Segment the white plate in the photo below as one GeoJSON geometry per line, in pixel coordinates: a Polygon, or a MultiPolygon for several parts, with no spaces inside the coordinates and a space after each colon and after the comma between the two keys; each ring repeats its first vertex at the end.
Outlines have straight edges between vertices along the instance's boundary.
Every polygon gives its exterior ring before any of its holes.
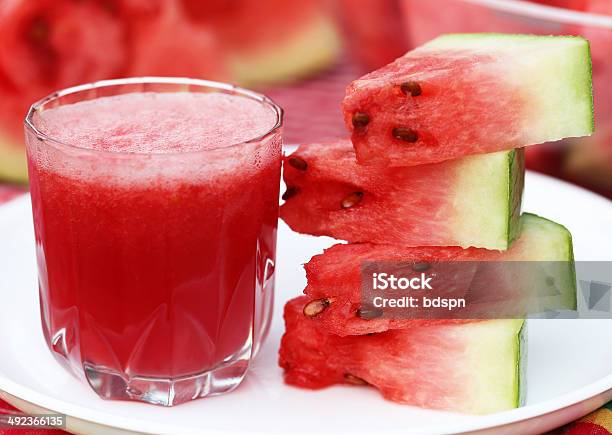
{"type": "MultiPolygon", "coordinates": [[[[612,320],[531,320],[529,327],[528,397],[526,407],[487,416],[460,415],[399,405],[383,400],[374,389],[339,386],[316,392],[289,387],[283,384],[281,371],[276,364],[279,341],[283,332],[282,307],[286,300],[300,293],[306,281],[300,264],[331,243],[331,239],[300,236],[291,232],[281,223],[279,235],[277,302],[273,327],[269,338],[245,383],[228,395],[200,400],[173,408],[164,408],[136,403],[104,401],[98,398],[88,387],[66,372],[55,360],[45,346],[39,320],[34,248],[29,199],[26,195],[0,207],[0,396],[28,411],[44,409],[68,414],[70,431],[112,433],[111,429],[164,434],[400,434],[439,434],[492,429],[497,433],[540,433],[581,417],[612,399],[612,320]]],[[[612,260],[612,202],[583,190],[547,177],[530,173],[527,177],[524,209],[542,215],[566,225],[574,235],[576,258],[580,260],[612,260]]]]}

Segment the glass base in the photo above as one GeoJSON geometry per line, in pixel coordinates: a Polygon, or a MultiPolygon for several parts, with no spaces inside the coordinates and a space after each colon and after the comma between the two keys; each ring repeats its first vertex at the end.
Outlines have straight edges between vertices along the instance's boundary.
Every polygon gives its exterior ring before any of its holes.
{"type": "Polygon", "coordinates": [[[198,398],[222,394],[233,390],[242,382],[248,369],[251,352],[250,346],[248,351],[230,358],[212,370],[185,377],[165,379],[149,377],[131,376],[85,362],[83,366],[85,377],[95,392],[103,399],[116,400],[126,400],[144,402],[151,404],[165,406],[172,406],[191,401],[198,398]]]}

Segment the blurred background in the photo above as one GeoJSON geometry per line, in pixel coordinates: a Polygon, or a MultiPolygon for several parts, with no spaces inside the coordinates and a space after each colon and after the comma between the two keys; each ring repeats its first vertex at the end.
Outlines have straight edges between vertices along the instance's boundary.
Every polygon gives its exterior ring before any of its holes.
{"type": "Polygon", "coordinates": [[[592,49],[596,115],[596,134],[590,138],[528,148],[528,167],[572,181],[612,198],[612,0],[188,0],[0,0],[0,197],[22,191],[27,180],[23,142],[22,119],[31,103],[55,90],[100,79],[146,75],[185,76],[230,82],[265,92],[286,109],[285,143],[319,141],[346,136],[339,107],[347,84],[364,73],[384,65],[412,48],[442,33],[453,32],[490,32],[582,35],[590,40],[592,49]]]}

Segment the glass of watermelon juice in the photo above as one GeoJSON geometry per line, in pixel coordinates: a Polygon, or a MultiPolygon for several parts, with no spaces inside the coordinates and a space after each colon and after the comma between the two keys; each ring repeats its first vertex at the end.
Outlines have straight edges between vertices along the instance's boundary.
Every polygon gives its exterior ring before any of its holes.
{"type": "Polygon", "coordinates": [[[272,306],[281,150],[282,110],[265,96],[228,85],[198,80],[156,78],[115,80],[80,86],[55,93],[31,106],[25,123],[38,267],[42,323],[46,341],[57,358],[90,384],[99,396],[109,399],[133,400],[169,406],[202,397],[230,391],[240,383],[269,328],[272,306]]]}

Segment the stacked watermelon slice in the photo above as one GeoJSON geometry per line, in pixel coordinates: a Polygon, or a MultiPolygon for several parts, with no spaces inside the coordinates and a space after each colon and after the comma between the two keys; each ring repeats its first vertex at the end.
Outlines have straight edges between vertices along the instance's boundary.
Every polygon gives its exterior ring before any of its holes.
{"type": "MultiPolygon", "coordinates": [[[[530,213],[520,214],[524,179],[523,146],[570,137],[588,136],[593,132],[593,118],[589,45],[583,38],[485,34],[444,35],[350,84],[343,104],[344,116],[352,138],[331,143],[303,145],[285,159],[284,176],[287,187],[280,215],[293,230],[306,234],[331,236],[350,243],[334,245],[305,264],[308,282],[304,296],[291,300],[285,307],[286,332],[281,343],[279,363],[284,370],[287,384],[316,389],[338,383],[375,387],[389,400],[415,406],[471,413],[497,412],[519,406],[524,395],[525,323],[521,315],[503,320],[483,319],[478,320],[383,316],[382,310],[363,304],[363,265],[394,262],[408,265],[416,273],[430,271],[445,288],[467,292],[477,289],[489,296],[503,295],[510,304],[519,304],[550,286],[555,290],[540,309],[576,308],[576,288],[571,235],[564,226],[530,213]],[[524,275],[493,273],[478,285],[466,262],[531,262],[566,265],[524,275]]],[[[485,313],[495,305],[480,306],[485,313]]]]}

